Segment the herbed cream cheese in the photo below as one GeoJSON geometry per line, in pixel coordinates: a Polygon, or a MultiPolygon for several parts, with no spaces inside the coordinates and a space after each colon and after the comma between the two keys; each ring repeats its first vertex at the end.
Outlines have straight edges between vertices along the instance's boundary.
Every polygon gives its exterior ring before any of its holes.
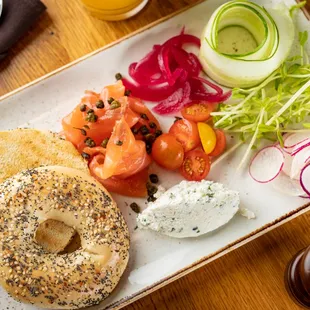
{"type": "Polygon", "coordinates": [[[155,202],[149,203],[147,208],[138,216],[137,220],[139,228],[151,229],[172,237],[181,238],[192,237],[196,237],[214,230],[222,226],[232,219],[239,209],[240,200],[238,192],[225,188],[222,184],[204,180],[200,182],[194,182],[184,181],[174,186],[160,196],[155,202]]]}

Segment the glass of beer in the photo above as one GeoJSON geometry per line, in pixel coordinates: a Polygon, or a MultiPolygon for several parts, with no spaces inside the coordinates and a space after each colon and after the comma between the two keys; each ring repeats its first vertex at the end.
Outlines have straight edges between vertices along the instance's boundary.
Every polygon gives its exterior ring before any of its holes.
{"type": "Polygon", "coordinates": [[[148,2],[148,0],[81,0],[84,5],[89,12],[94,16],[98,18],[103,20],[114,21],[123,20],[129,18],[133,16],[143,9],[148,2]]]}

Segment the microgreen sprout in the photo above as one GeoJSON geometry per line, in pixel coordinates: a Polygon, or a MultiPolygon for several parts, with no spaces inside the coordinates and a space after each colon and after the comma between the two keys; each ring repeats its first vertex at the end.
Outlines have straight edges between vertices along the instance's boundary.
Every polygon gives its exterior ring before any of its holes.
{"type": "Polygon", "coordinates": [[[252,149],[257,147],[261,139],[267,139],[273,141],[278,141],[283,144],[282,134],[288,132],[298,132],[308,130],[310,136],[310,123],[306,121],[310,113],[310,67],[308,55],[305,51],[305,47],[308,37],[307,31],[299,33],[299,40],[301,51],[299,55],[289,58],[272,74],[264,81],[260,84],[249,89],[245,89],[237,88],[233,89],[233,94],[231,102],[220,105],[218,111],[212,113],[215,127],[220,128],[229,133],[239,134],[240,139],[239,146],[248,141],[248,147],[239,165],[240,168],[246,161],[252,149]]]}

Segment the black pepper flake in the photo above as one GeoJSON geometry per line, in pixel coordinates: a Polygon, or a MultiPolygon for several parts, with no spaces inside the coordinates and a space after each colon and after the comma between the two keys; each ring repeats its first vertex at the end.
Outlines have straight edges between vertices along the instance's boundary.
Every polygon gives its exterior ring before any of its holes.
{"type": "Polygon", "coordinates": [[[123,145],[123,142],[119,140],[116,142],[116,145],[120,146],[123,145]]]}
{"type": "Polygon", "coordinates": [[[82,104],[80,107],[80,111],[83,112],[85,112],[87,107],[85,104],[82,104]]]}
{"type": "Polygon", "coordinates": [[[155,174],[150,174],[149,177],[150,181],[154,184],[158,183],[159,181],[158,176],[155,174]]]}
{"type": "Polygon", "coordinates": [[[122,79],[122,77],[121,73],[116,73],[115,77],[117,81],[122,79]]]}
{"type": "Polygon", "coordinates": [[[104,107],[104,102],[101,100],[100,100],[96,103],[96,107],[99,109],[103,109],[104,107]]]}
{"type": "Polygon", "coordinates": [[[87,125],[82,126],[86,129],[90,129],[91,128],[87,125]]]}
{"type": "Polygon", "coordinates": [[[138,204],[134,202],[130,204],[130,208],[136,213],[140,213],[140,208],[138,204]]]}
{"type": "Polygon", "coordinates": [[[193,231],[198,230],[198,227],[195,227],[192,229],[193,231]]]}

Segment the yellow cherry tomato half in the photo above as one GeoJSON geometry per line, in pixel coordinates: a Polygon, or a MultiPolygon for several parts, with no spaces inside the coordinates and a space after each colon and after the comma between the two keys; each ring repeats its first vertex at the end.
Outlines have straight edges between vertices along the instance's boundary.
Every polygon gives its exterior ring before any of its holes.
{"type": "Polygon", "coordinates": [[[197,124],[200,138],[203,148],[206,154],[210,154],[215,148],[216,144],[216,134],[214,130],[213,130],[211,126],[205,123],[200,122],[197,124]]]}

